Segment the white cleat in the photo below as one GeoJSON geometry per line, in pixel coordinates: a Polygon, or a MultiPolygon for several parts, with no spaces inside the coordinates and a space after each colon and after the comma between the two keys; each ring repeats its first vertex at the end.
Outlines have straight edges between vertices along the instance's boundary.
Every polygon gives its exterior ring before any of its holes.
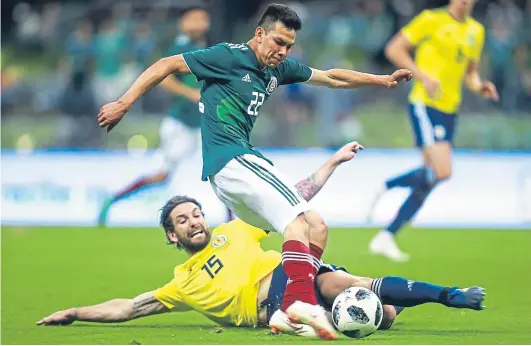
{"type": "Polygon", "coordinates": [[[274,334],[282,334],[282,333],[308,337],[317,337],[315,330],[311,326],[303,324],[291,322],[287,314],[280,310],[274,312],[269,322],[269,326],[274,334]]]}
{"type": "Polygon", "coordinates": [[[388,189],[386,183],[379,185],[378,186],[370,197],[370,199],[367,204],[368,208],[366,214],[366,223],[368,224],[372,224],[373,222],[373,215],[377,205],[383,195],[388,189]]]}
{"type": "Polygon", "coordinates": [[[377,234],[373,238],[370,243],[369,248],[369,252],[373,254],[382,255],[394,261],[399,262],[404,262],[409,260],[409,255],[401,251],[398,247],[395,241],[394,236],[392,233],[386,230],[382,230],[377,234]]]}
{"type": "Polygon", "coordinates": [[[323,340],[333,340],[338,339],[334,328],[327,317],[324,309],[318,305],[313,305],[299,301],[295,301],[291,306],[287,308],[286,313],[291,321],[291,322],[305,324],[312,327],[319,338],[323,340]]]}

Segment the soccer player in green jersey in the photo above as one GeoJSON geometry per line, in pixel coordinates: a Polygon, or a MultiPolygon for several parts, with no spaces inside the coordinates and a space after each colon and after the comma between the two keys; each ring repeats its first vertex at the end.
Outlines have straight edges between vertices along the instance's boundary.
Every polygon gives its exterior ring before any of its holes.
{"type": "MultiPolygon", "coordinates": [[[[154,173],[139,178],[124,188],[105,200],[99,214],[98,223],[101,227],[106,224],[108,212],[114,204],[147,187],[168,181],[170,174],[185,157],[191,155],[201,147],[200,116],[197,106],[200,96],[200,90],[201,84],[191,75],[184,75],[178,76],[170,75],[160,84],[162,88],[175,95],[174,103],[169,113],[162,121],[160,128],[160,151],[163,158],[162,166],[154,173]]],[[[186,9],[179,19],[179,33],[169,48],[166,55],[175,55],[206,47],[206,34],[209,28],[210,21],[208,12],[204,8],[195,7],[186,9]]]]}
{"type": "Polygon", "coordinates": [[[118,101],[103,106],[98,116],[99,125],[110,130],[116,125],[135,102],[147,91],[171,74],[192,74],[204,83],[198,107],[201,117],[203,164],[202,180],[208,180],[219,199],[243,221],[261,229],[274,230],[283,235],[282,264],[289,279],[280,309],[285,319],[310,325],[323,340],[335,339],[336,335],[323,310],[317,303],[314,285],[314,278],[321,263],[320,259],[326,244],[328,229],[323,219],[299,194],[292,183],[282,174],[250,142],[250,134],[261,106],[279,85],[306,82],[314,85],[350,89],[367,86],[395,87],[400,81],[411,79],[411,72],[402,68],[391,75],[375,75],[340,69],[320,70],[314,69],[287,58],[295,42],[296,32],[302,28],[301,20],[295,12],[286,5],[270,4],[258,24],[252,39],[246,43],[237,44],[223,43],[208,48],[161,59],[146,70],[118,101]]]}

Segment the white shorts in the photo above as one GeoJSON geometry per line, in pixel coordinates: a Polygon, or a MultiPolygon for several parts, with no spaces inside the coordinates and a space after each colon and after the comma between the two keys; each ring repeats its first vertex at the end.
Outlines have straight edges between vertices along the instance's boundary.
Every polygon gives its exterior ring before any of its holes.
{"type": "Polygon", "coordinates": [[[201,132],[200,128],[191,128],[185,125],[180,121],[172,117],[167,116],[163,120],[161,124],[159,133],[160,137],[160,150],[164,158],[163,169],[169,172],[177,165],[177,163],[185,157],[191,155],[200,150],[201,146],[201,132]]]}
{"type": "Polygon", "coordinates": [[[210,177],[209,181],[218,197],[234,214],[247,223],[256,227],[266,230],[273,230],[283,234],[287,226],[295,220],[297,216],[311,210],[310,206],[300,195],[295,187],[277,169],[264,159],[250,154],[245,154],[237,157],[228,162],[222,170],[210,177]]]}

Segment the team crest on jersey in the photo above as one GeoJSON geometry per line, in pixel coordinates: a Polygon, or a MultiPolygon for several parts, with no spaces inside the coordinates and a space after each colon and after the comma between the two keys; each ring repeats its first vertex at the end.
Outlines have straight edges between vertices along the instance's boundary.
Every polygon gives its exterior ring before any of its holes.
{"type": "Polygon", "coordinates": [[[274,76],[272,76],[270,81],[269,82],[267,86],[266,91],[268,94],[272,94],[275,89],[277,88],[278,84],[277,78],[274,76]]]}
{"type": "Polygon", "coordinates": [[[211,245],[215,248],[223,246],[227,241],[227,237],[224,235],[216,235],[213,239],[212,238],[211,245]]]}

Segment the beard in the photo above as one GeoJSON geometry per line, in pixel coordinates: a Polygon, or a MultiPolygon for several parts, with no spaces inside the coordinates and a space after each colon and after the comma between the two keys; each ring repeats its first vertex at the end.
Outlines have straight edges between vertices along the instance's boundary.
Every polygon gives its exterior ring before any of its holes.
{"type": "Polygon", "coordinates": [[[204,231],[205,236],[203,241],[199,242],[195,242],[191,239],[187,237],[183,237],[177,236],[180,246],[186,251],[190,253],[195,253],[200,251],[204,249],[209,243],[211,239],[211,235],[209,231],[207,230],[208,231],[204,231]]]}

